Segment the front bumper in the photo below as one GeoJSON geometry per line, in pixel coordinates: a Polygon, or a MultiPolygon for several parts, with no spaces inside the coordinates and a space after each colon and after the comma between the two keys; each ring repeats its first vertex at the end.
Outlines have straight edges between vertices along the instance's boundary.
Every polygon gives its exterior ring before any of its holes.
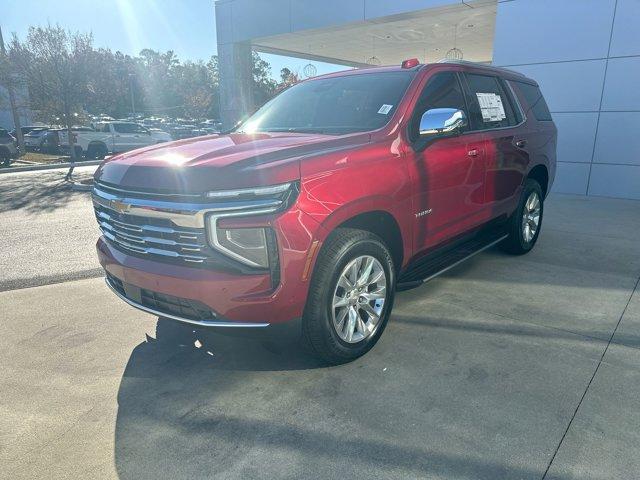
{"type": "MultiPolygon", "coordinates": [[[[101,236],[97,243],[97,251],[100,262],[107,274],[125,283],[148,292],[171,296],[205,305],[213,313],[209,318],[199,318],[195,320],[163,309],[158,309],[135,299],[129,298],[110,286],[118,296],[131,305],[152,314],[204,327],[254,327],[261,328],[285,323],[302,316],[308,290],[310,257],[317,249],[311,247],[316,234],[323,237],[319,232],[320,226],[311,218],[294,207],[287,212],[261,223],[271,227],[276,232],[280,262],[280,280],[278,285],[273,285],[269,272],[250,274],[234,273],[210,269],[170,264],[125,253],[101,236]]],[[[242,222],[255,222],[255,219],[246,219],[242,222]]]]}
{"type": "Polygon", "coordinates": [[[121,288],[118,287],[118,283],[113,277],[108,275],[105,279],[105,282],[115,295],[130,305],[138,309],[150,314],[165,318],[204,327],[255,327],[259,328],[268,327],[269,323],[232,322],[219,320],[215,315],[205,318],[196,319],[186,315],[174,313],[166,310],[158,309],[146,305],[141,301],[136,301],[121,288]]]}

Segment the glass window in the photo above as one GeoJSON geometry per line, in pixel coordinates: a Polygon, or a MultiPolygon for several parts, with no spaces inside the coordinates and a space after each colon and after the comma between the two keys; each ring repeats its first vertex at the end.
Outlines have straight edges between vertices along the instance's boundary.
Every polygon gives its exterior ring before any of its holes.
{"type": "MultiPolygon", "coordinates": [[[[136,123],[113,123],[114,130],[118,133],[131,134],[135,133],[136,134],[145,133],[148,131],[136,123]]],[[[108,127],[108,123],[106,126],[108,127]]]]}
{"type": "Polygon", "coordinates": [[[374,130],[383,127],[390,120],[414,75],[413,71],[367,73],[304,81],[289,88],[263,106],[240,127],[238,131],[247,133],[270,132],[309,132],[329,134],[341,134],[353,132],[374,130]]]}
{"type": "Polygon", "coordinates": [[[409,137],[411,141],[415,141],[418,137],[419,126],[422,115],[429,109],[446,108],[461,110],[466,113],[466,106],[463,92],[455,72],[445,72],[434,75],[428,82],[424,88],[417,102],[409,128],[409,137]]]}
{"type": "Polygon", "coordinates": [[[474,130],[480,130],[506,127],[516,125],[518,122],[512,108],[511,103],[495,76],[475,74],[465,74],[471,97],[469,102],[471,125],[474,130]]]}
{"type": "Polygon", "coordinates": [[[551,121],[552,118],[545,100],[539,88],[534,85],[517,81],[512,82],[515,83],[522,93],[528,105],[526,109],[527,112],[531,111],[536,119],[539,121],[551,121]]]}

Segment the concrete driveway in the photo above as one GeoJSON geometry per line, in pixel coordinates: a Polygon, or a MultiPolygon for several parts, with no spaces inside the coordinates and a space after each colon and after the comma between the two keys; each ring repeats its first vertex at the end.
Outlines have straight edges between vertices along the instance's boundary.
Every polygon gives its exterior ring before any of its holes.
{"type": "Polygon", "coordinates": [[[0,292],[0,470],[9,478],[266,478],[299,478],[564,479],[636,479],[640,471],[640,249],[640,202],[554,195],[548,201],[541,239],[532,254],[514,258],[492,249],[418,289],[400,293],[388,327],[379,344],[363,358],[343,366],[324,368],[300,348],[271,345],[244,339],[195,334],[132,309],[115,298],[98,278],[0,292]]]}

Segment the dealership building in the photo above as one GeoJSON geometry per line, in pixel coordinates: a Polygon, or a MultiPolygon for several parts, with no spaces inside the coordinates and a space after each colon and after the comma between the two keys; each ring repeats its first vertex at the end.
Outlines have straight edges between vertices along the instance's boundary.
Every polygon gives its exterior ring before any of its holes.
{"type": "Polygon", "coordinates": [[[546,98],[558,129],[558,169],[554,190],[558,192],[640,199],[640,35],[637,24],[640,17],[640,0],[295,0],[219,0],[215,3],[223,121],[230,124],[255,107],[251,99],[251,50],[361,68],[373,65],[399,64],[403,59],[415,57],[424,62],[434,62],[446,57],[493,64],[522,72],[538,81],[546,98]]]}

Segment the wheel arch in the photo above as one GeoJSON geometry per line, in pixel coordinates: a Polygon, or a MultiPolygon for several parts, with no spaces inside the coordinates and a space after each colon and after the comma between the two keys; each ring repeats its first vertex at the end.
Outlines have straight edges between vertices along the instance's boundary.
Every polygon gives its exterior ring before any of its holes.
{"type": "Polygon", "coordinates": [[[397,271],[401,270],[404,260],[410,257],[409,237],[405,238],[402,233],[401,223],[398,218],[398,214],[392,210],[393,204],[383,198],[362,198],[357,201],[344,205],[333,212],[319,223],[325,233],[325,238],[320,239],[324,243],[327,237],[338,228],[355,228],[371,232],[380,237],[390,249],[397,271]]]}
{"type": "Polygon", "coordinates": [[[93,140],[89,142],[87,146],[87,150],[93,146],[94,147],[104,147],[104,148],[108,153],[108,148],[105,142],[101,140],[93,140]]]}
{"type": "Polygon", "coordinates": [[[404,247],[402,234],[398,223],[392,214],[387,211],[381,210],[373,210],[360,213],[340,223],[336,228],[353,228],[368,231],[380,237],[389,248],[397,271],[399,271],[402,265],[404,257],[404,247]]]}
{"type": "Polygon", "coordinates": [[[549,172],[547,168],[544,164],[538,164],[530,170],[526,178],[534,179],[540,184],[543,195],[545,199],[548,193],[549,181],[549,172]]]}

